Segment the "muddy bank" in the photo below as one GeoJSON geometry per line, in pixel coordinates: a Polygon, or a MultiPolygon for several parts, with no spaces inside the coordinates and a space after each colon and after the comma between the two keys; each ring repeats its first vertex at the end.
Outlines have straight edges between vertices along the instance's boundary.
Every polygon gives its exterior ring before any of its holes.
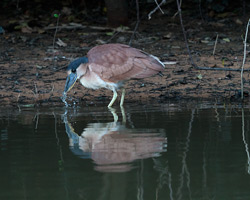
{"type": "MultiPolygon", "coordinates": [[[[107,34],[109,30],[99,30],[89,27],[82,29],[59,29],[56,38],[61,40],[65,45],[58,43],[53,47],[54,30],[43,27],[44,32],[40,33],[24,33],[20,31],[10,32],[0,35],[0,102],[2,106],[7,105],[13,106],[20,105],[64,105],[60,98],[62,94],[65,82],[66,76],[65,70],[68,64],[76,57],[84,56],[89,49],[103,42],[122,43],[127,44],[131,36],[131,32],[127,31],[119,33],[115,36],[111,36],[107,34]]],[[[171,99],[180,100],[186,100],[233,101],[239,99],[240,87],[240,73],[238,72],[197,70],[191,67],[189,62],[187,53],[180,26],[178,20],[166,17],[160,19],[142,21],[139,28],[139,33],[131,45],[159,57],[163,61],[176,61],[177,65],[167,65],[162,77],[156,76],[142,80],[134,81],[129,81],[126,85],[126,94],[125,103],[164,103],[171,99]]],[[[226,67],[237,69],[241,67],[243,55],[243,47],[241,35],[245,33],[245,27],[236,23],[236,18],[230,18],[221,22],[206,23],[193,19],[185,22],[193,57],[198,66],[207,67],[226,67]],[[218,33],[218,40],[214,55],[213,55],[215,40],[218,33]]],[[[96,91],[87,89],[77,83],[74,87],[68,94],[68,101],[83,105],[108,104],[112,96],[112,92],[105,89],[101,89],[96,91]]],[[[244,75],[245,89],[245,101],[249,102],[248,93],[250,88],[249,73],[245,71],[244,75]]],[[[249,63],[249,59],[247,57],[245,68],[250,68],[249,63]]]]}

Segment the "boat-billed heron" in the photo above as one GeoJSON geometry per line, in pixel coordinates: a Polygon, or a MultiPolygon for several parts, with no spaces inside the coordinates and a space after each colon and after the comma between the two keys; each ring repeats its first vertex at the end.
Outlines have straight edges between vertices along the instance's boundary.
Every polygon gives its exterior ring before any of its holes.
{"type": "Polygon", "coordinates": [[[148,77],[162,72],[165,66],[158,58],[143,51],[123,44],[103,44],[105,45],[100,45],[93,48],[88,52],[86,57],[81,57],[70,63],[67,69],[68,76],[66,82],[64,90],[64,95],[74,86],[75,82],[79,79],[81,83],[84,87],[93,89],[106,88],[113,91],[113,97],[108,106],[111,107],[115,101],[117,97],[117,90],[122,89],[122,94],[120,104],[121,107],[124,102],[125,93],[124,84],[125,81],[131,79],[140,79],[148,77]]]}

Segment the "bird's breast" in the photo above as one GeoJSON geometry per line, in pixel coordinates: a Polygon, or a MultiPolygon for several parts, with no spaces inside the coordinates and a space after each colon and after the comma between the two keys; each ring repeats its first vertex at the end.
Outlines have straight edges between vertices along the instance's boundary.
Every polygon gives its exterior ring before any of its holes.
{"type": "Polygon", "coordinates": [[[120,85],[119,83],[107,82],[101,79],[97,74],[91,73],[89,74],[83,75],[80,79],[80,83],[85,87],[87,88],[94,89],[106,88],[110,90],[118,89],[120,85]]]}

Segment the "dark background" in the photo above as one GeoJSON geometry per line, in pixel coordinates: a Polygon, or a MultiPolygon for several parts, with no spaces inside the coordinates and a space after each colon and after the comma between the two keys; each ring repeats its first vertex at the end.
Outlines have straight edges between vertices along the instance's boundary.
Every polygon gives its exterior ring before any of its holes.
{"type": "MultiPolygon", "coordinates": [[[[2,0],[0,3],[0,24],[6,31],[12,31],[17,24],[15,23],[11,23],[13,19],[17,19],[24,18],[29,19],[28,24],[30,26],[43,26],[48,24],[44,23],[44,19],[51,18],[55,12],[61,15],[60,21],[65,23],[70,22],[74,22],[92,24],[107,24],[111,26],[130,25],[136,21],[136,16],[137,12],[136,7],[136,0],[59,0],[2,0]]],[[[185,16],[196,18],[201,18],[202,20],[209,21],[216,20],[221,13],[225,13],[240,17],[246,16],[249,11],[249,1],[245,0],[236,1],[232,0],[186,0],[182,2],[182,11],[185,16]]],[[[147,14],[156,7],[154,0],[139,0],[140,16],[140,20],[147,19],[147,14]]],[[[177,10],[176,0],[167,0],[165,4],[160,7],[165,10],[165,14],[173,15],[177,10]]],[[[158,0],[158,4],[162,1],[158,0]]],[[[161,12],[157,12],[159,16],[161,12]]]]}

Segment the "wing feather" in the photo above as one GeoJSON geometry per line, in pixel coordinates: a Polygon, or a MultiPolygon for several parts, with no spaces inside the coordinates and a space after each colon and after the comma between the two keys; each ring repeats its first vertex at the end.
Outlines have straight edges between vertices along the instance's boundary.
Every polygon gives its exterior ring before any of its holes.
{"type": "Polygon", "coordinates": [[[112,82],[116,82],[126,80],[133,78],[143,78],[151,76],[157,73],[164,70],[164,65],[155,57],[139,50],[122,44],[106,44],[104,45],[96,46],[89,51],[87,55],[88,56],[89,64],[90,71],[92,71],[99,75],[103,80],[112,82]]]}

